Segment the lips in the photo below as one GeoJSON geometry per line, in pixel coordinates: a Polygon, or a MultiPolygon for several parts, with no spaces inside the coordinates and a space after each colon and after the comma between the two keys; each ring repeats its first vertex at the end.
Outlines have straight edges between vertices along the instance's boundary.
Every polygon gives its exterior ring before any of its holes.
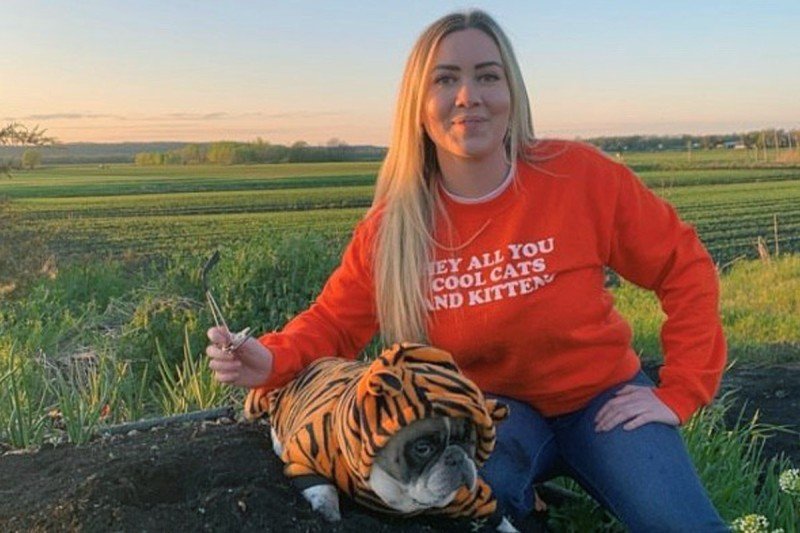
{"type": "Polygon", "coordinates": [[[466,117],[459,117],[452,120],[453,124],[457,125],[464,124],[475,124],[485,122],[488,120],[487,118],[474,116],[468,116],[466,117]]]}

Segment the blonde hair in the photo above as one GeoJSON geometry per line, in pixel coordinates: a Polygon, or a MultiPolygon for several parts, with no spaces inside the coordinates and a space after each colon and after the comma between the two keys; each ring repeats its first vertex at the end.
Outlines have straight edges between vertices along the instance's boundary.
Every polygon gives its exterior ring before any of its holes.
{"type": "Polygon", "coordinates": [[[428,263],[432,260],[434,246],[433,233],[439,204],[434,176],[438,169],[435,146],[422,127],[422,112],[426,83],[436,49],[443,38],[451,33],[471,28],[478,29],[491,37],[499,49],[510,91],[511,103],[508,128],[504,141],[507,160],[513,166],[517,158],[529,160],[528,150],[535,142],[528,96],[521,73],[508,38],[493,19],[483,11],[471,10],[466,12],[449,14],[432,23],[418,38],[407,61],[396,105],[392,137],[388,152],[379,172],[372,209],[383,208],[382,219],[377,236],[374,267],[378,320],[384,342],[427,342],[428,263]]]}

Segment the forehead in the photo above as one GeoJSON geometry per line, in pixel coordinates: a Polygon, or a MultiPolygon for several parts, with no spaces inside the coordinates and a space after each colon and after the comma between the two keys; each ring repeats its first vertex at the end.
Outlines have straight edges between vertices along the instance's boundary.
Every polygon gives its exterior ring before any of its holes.
{"type": "Polygon", "coordinates": [[[463,66],[471,66],[475,64],[491,61],[502,63],[500,51],[492,38],[482,31],[474,28],[469,28],[448,34],[440,41],[433,54],[433,66],[444,64],[463,66]]]}

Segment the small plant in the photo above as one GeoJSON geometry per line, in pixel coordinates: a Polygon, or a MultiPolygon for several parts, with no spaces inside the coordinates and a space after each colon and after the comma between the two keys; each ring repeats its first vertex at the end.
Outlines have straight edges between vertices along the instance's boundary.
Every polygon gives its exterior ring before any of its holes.
{"type": "Polygon", "coordinates": [[[793,496],[800,497],[800,469],[794,468],[782,472],[779,477],[779,485],[782,491],[793,496]]]}
{"type": "Polygon", "coordinates": [[[111,405],[115,404],[120,383],[124,376],[124,366],[116,367],[110,363],[108,357],[95,357],[91,359],[70,360],[65,371],[57,369],[52,380],[54,392],[58,403],[58,412],[70,442],[80,445],[86,443],[91,439],[102,419],[109,415],[111,405]]]}
{"type": "Polygon", "coordinates": [[[27,448],[40,444],[46,427],[47,417],[45,413],[45,404],[47,391],[32,368],[31,364],[17,358],[12,346],[9,355],[9,368],[0,380],[0,384],[5,380],[9,381],[9,387],[3,388],[0,397],[0,429],[12,446],[16,448],[27,448]]]}
{"type": "Polygon", "coordinates": [[[769,520],[764,516],[756,514],[750,514],[736,519],[732,524],[732,529],[734,532],[749,533],[782,533],[785,531],[781,528],[770,530],[769,520]]]}
{"type": "Polygon", "coordinates": [[[194,357],[189,338],[188,330],[184,330],[183,360],[179,367],[174,368],[169,364],[168,358],[161,347],[157,342],[157,352],[159,360],[159,370],[162,380],[156,400],[165,414],[185,413],[195,409],[206,409],[218,405],[228,394],[220,383],[215,380],[203,357],[194,357]]]}

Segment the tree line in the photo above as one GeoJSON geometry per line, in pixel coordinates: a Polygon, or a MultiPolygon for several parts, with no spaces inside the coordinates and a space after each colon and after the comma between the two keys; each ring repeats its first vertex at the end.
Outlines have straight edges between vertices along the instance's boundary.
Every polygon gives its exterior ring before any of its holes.
{"type": "Polygon", "coordinates": [[[338,139],[332,139],[323,146],[312,146],[304,141],[298,141],[290,145],[275,144],[259,139],[250,143],[225,141],[206,144],[188,144],[180,148],[168,151],[142,152],[136,154],[133,161],[137,165],[183,165],[206,164],[223,165],[273,163],[351,161],[381,160],[386,154],[386,148],[370,146],[351,146],[338,139]]]}
{"type": "Polygon", "coordinates": [[[790,130],[772,128],[768,129],[737,133],[701,135],[641,135],[619,136],[605,136],[590,138],[584,140],[608,152],[645,151],[661,151],[665,150],[682,151],[689,149],[702,149],[706,150],[724,148],[742,148],[759,150],[788,148],[800,150],[800,130],[794,129],[790,130]]]}
{"type": "MultiPolygon", "coordinates": [[[[185,165],[208,164],[223,165],[298,162],[357,161],[381,161],[386,153],[386,148],[375,146],[352,146],[334,137],[322,146],[313,146],[302,140],[289,145],[275,144],[259,138],[250,143],[225,141],[208,143],[132,143],[98,144],[87,143],[61,144],[37,127],[32,128],[16,123],[0,126],[0,176],[9,174],[12,169],[34,168],[43,163],[123,163],[132,161],[138,165],[185,165]]],[[[583,139],[609,153],[621,153],[635,151],[685,151],[706,150],[725,148],[747,148],[757,161],[796,161],[800,154],[800,129],[767,129],[738,133],[703,135],[648,135],[606,136],[583,139]]]]}

